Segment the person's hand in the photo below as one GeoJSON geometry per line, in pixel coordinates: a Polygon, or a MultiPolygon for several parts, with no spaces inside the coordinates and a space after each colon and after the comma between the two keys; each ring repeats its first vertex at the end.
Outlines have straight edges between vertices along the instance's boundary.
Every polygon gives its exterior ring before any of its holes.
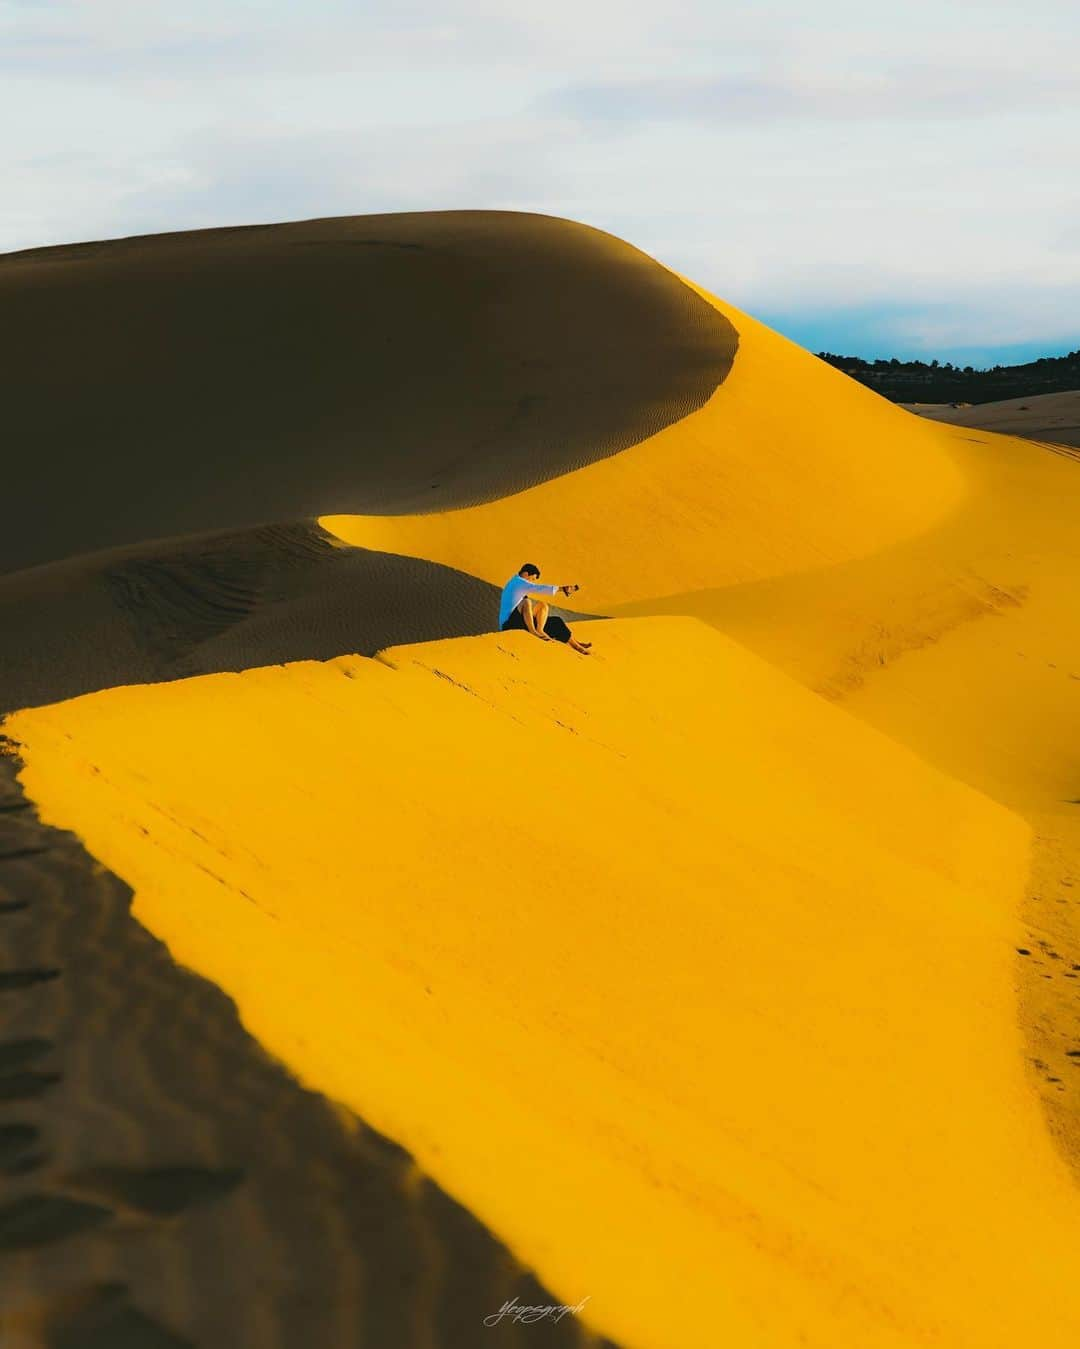
{"type": "Polygon", "coordinates": [[[566,584],[561,587],[564,594],[568,597],[581,588],[578,584],[566,584]]]}

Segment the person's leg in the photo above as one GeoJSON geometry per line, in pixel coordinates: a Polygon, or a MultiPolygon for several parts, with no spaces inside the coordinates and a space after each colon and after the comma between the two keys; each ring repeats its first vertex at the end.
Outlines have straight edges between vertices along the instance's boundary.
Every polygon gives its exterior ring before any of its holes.
{"type": "Polygon", "coordinates": [[[545,626],[545,631],[550,638],[568,645],[579,654],[589,654],[590,643],[583,643],[574,638],[571,631],[564,619],[557,615],[550,615],[547,619],[545,626]]]}
{"type": "Polygon", "coordinates": [[[542,628],[538,610],[543,609],[546,615],[547,606],[535,603],[530,596],[526,596],[522,602],[521,608],[526,627],[529,632],[543,640],[550,640],[542,628]]]}
{"type": "Polygon", "coordinates": [[[557,641],[567,643],[571,640],[571,632],[565,621],[559,616],[550,614],[546,617],[544,629],[548,636],[557,641]]]}

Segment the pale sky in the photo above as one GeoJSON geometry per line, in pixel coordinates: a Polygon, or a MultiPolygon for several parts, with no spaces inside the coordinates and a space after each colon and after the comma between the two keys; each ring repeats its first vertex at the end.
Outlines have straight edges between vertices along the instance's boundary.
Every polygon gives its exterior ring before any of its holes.
{"type": "Polygon", "coordinates": [[[468,207],[540,211],[581,220],[618,234],[809,346],[869,356],[918,355],[984,363],[1080,348],[1080,4],[1072,0],[908,0],[886,7],[859,0],[671,0],[647,6],[631,0],[215,0],[0,0],[0,250],[149,232],[383,211],[468,207]]]}

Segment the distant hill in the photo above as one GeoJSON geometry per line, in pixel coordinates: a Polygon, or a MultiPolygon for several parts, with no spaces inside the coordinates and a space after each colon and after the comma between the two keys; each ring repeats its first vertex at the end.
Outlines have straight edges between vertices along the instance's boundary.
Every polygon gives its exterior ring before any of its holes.
{"type": "Polygon", "coordinates": [[[1080,349],[1060,357],[1044,357],[1029,363],[978,370],[971,366],[959,367],[949,363],[879,359],[871,362],[857,357],[824,352],[817,353],[821,359],[895,402],[951,403],[956,402],[979,403],[1032,395],[1070,391],[1080,388],[1080,349]]]}
{"type": "Polygon", "coordinates": [[[1057,446],[1070,446],[1080,450],[1080,389],[1063,392],[1022,396],[1018,398],[977,404],[964,404],[918,402],[903,405],[909,410],[927,418],[952,425],[992,431],[1002,434],[1018,436],[1057,446]]]}

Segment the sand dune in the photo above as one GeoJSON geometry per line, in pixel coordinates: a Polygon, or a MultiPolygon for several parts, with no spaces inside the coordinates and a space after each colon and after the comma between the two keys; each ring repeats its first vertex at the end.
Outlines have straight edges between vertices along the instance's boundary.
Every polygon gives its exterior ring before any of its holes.
{"type": "Polygon", "coordinates": [[[1071,599],[1080,585],[1080,546],[1075,525],[1080,476],[1067,450],[911,418],[716,300],[740,330],[739,354],[728,378],[703,410],[618,457],[485,507],[416,518],[334,517],[323,522],[349,541],[422,554],[485,576],[501,542],[528,521],[571,518],[601,499],[609,506],[595,539],[555,529],[544,545],[570,570],[597,579],[586,593],[614,615],[691,614],[704,619],[941,768],[1023,814],[1037,830],[1031,880],[1022,905],[1032,959],[1018,962],[1029,1057],[1056,1135],[1074,1164],[1080,1166],[1080,1085],[1072,1065],[1074,964],[1080,967],[1080,917],[1073,916],[1071,892],[1080,870],[1080,825],[1072,746],[1080,736],[1080,647],[1071,599]],[[633,535],[676,540],[672,546],[636,554],[632,569],[611,563],[631,551],[633,535]],[[677,472],[671,492],[662,487],[659,463],[677,472]],[[922,528],[911,528],[903,512],[922,512],[922,528]]]}
{"type": "Polygon", "coordinates": [[[581,664],[520,634],[395,648],[376,661],[352,658],[105,693],[13,718],[13,732],[28,748],[27,788],[61,818],[76,814],[91,851],[134,882],[137,913],[182,959],[238,993],[247,1023],[263,1043],[411,1150],[548,1278],[565,1302],[590,1295],[600,1327],[631,1344],[692,1346],[789,1344],[801,1325],[821,1344],[1003,1344],[1056,1327],[1080,1330],[1080,1303],[1071,1301],[1073,1212],[1020,1057],[1012,989],[1016,895],[1024,876],[1028,831],[1020,820],[808,692],[700,623],[675,618],[605,624],[602,655],[581,664]],[[287,724],[310,765],[303,774],[282,773],[266,720],[287,724]],[[974,1268],[983,1282],[978,1305],[955,1294],[974,1268]],[[367,843],[361,862],[349,861],[360,809],[367,843]],[[377,764],[378,792],[362,789],[377,764]]]}
{"type": "MultiPolygon", "coordinates": [[[[1080,691],[1078,465],[1051,447],[913,417],[608,237],[555,222],[472,214],[339,222],[91,247],[84,259],[5,261],[37,324],[53,291],[104,259],[95,294],[131,266],[156,296],[199,256],[186,332],[216,293],[241,309],[254,356],[231,385],[188,352],[215,429],[200,439],[190,402],[155,439],[202,484],[179,504],[138,476],[145,512],[123,484],[138,439],[116,394],[92,393],[125,429],[87,519],[38,545],[15,536],[17,566],[92,548],[110,551],[20,572],[0,587],[18,650],[1,668],[30,797],[135,889],[134,913],[178,958],[231,995],[246,1028],[306,1085],[350,1106],[482,1223],[462,1277],[475,1298],[454,1322],[441,1302],[431,1332],[470,1349],[491,1268],[534,1269],[554,1299],[590,1301],[571,1326],[649,1349],[702,1345],[1048,1347],[1073,1343],[1080,1326],[1071,1255],[1079,1239],[1080,1081],[1077,1054],[1080,691]],[[615,620],[595,627],[595,657],[488,631],[495,586],[526,557],[583,586],[582,603],[615,620]],[[302,333],[346,344],[332,387],[297,354],[302,333]],[[357,449],[357,407],[344,371],[363,352],[374,436],[357,449]],[[249,502],[237,485],[255,462],[240,427],[262,426],[270,469],[249,502]],[[399,318],[428,334],[414,362],[403,336],[380,354],[373,334],[399,318]],[[383,297],[355,337],[352,297],[340,276],[383,297]],[[440,384],[439,355],[465,331],[477,338],[440,384]],[[302,294],[330,310],[327,326],[300,302],[272,317],[273,296],[302,294]],[[293,459],[303,419],[316,453],[306,480],[293,459]],[[552,362],[542,402],[520,404],[539,388],[524,361],[552,362]],[[407,275],[406,256],[440,272],[430,291],[407,275]],[[102,649],[65,650],[64,635],[98,630],[102,649]],[[583,337],[564,357],[557,347],[572,316],[583,337]],[[611,345],[637,305],[635,343],[611,345]],[[275,388],[256,413],[257,383],[269,371],[275,388]],[[225,473],[212,455],[244,442],[225,473]]],[[[181,1332],[194,1313],[161,1301],[151,1280],[142,1311],[181,1332]]],[[[407,1221],[390,1198],[380,1218],[343,1245],[369,1262],[373,1230],[407,1221]]],[[[448,1233],[398,1256],[421,1284],[448,1233]]],[[[160,412],[162,382],[142,365],[135,406],[160,412]]],[[[49,923],[11,973],[48,969],[49,923]]],[[[288,1247],[298,1219],[287,1213],[250,1226],[288,1247]]],[[[220,1180],[236,1162],[210,1147],[189,1162],[220,1180]]],[[[187,1088],[225,1134],[193,1071],[187,1088]]],[[[213,359],[238,349],[233,316],[213,359]]],[[[267,1089],[317,1102],[279,1075],[267,1089]]],[[[250,1341],[278,1333],[273,1309],[250,1341]]],[[[319,1212],[341,1233],[335,1200],[319,1212]]]]}
{"type": "Polygon", "coordinates": [[[731,366],[736,338],[730,323],[650,258],[605,233],[548,217],[492,212],[447,212],[347,218],[176,234],[43,249],[0,257],[7,434],[10,447],[4,487],[17,506],[0,538],[0,573],[108,548],[179,535],[292,521],[331,511],[431,509],[503,495],[619,451],[702,405],[731,366]]]}
{"type": "Polygon", "coordinates": [[[1037,441],[1076,447],[1080,445],[1080,390],[1004,400],[958,408],[945,404],[909,404],[908,410],[936,421],[1033,439],[1037,441]]]}
{"type": "Polygon", "coordinates": [[[324,526],[352,544],[430,558],[501,584],[508,559],[522,551],[543,558],[551,571],[588,580],[581,602],[601,612],[616,604],[805,571],[870,555],[935,526],[964,498],[965,483],[939,428],[912,417],[742,313],[699,290],[738,328],[740,348],[729,375],[701,409],[612,458],[479,507],[421,515],[323,517],[324,526]]]}

